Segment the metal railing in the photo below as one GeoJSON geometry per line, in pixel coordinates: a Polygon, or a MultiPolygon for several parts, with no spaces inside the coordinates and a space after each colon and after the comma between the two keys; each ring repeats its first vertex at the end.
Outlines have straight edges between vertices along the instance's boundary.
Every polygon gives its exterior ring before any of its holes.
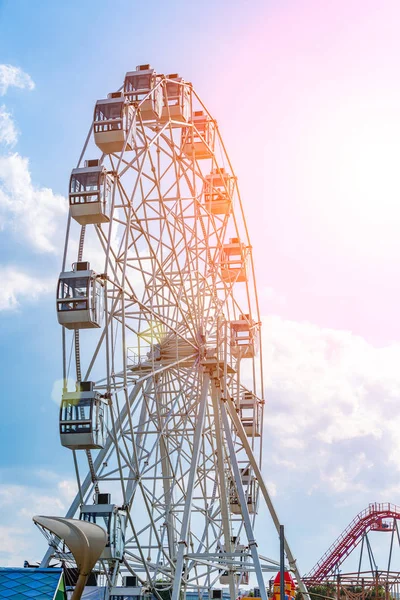
{"type": "Polygon", "coordinates": [[[306,576],[305,579],[321,579],[327,575],[338,560],[347,556],[350,552],[350,547],[353,548],[358,544],[359,540],[360,534],[368,530],[376,518],[386,518],[390,517],[400,519],[400,507],[392,503],[371,503],[368,507],[359,513],[351,522],[324,554],[316,564],[306,576]]]}

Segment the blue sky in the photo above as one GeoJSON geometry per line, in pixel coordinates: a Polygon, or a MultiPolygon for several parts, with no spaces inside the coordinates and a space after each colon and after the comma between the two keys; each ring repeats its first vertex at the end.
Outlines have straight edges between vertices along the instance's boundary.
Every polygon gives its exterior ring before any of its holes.
{"type": "MultiPolygon", "coordinates": [[[[398,115],[400,44],[395,26],[399,10],[396,2],[381,3],[341,0],[322,12],[312,0],[187,3],[183,1],[136,3],[127,0],[70,2],[0,0],[0,62],[28,74],[19,87],[11,84],[0,98],[0,274],[0,327],[2,407],[0,446],[0,532],[7,543],[0,550],[0,564],[20,564],[23,558],[39,559],[45,545],[30,523],[31,513],[63,513],[73,493],[71,454],[58,444],[58,397],[52,398],[53,383],[61,377],[61,337],[54,310],[54,290],[60,266],[65,214],[62,196],[66,196],[69,174],[75,164],[91,121],[94,102],[119,86],[126,71],[148,61],[161,73],[178,72],[193,84],[218,122],[238,176],[254,249],[264,328],[267,409],[264,471],[302,570],[307,572],[354,515],[372,501],[396,502],[400,491],[398,425],[400,337],[398,267],[399,186],[396,168],[400,140],[398,115]],[[3,140],[6,123],[18,132],[3,140]]],[[[261,515],[260,532],[267,556],[270,545],[266,515],[261,515]]]]}

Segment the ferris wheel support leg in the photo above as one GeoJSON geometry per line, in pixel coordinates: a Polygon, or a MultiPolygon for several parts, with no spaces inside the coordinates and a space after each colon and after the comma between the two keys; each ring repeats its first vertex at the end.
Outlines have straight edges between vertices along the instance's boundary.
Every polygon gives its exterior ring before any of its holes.
{"type": "MultiPolygon", "coordinates": [[[[92,474],[89,472],[84,481],[80,489],[76,495],[70,507],[65,516],[67,518],[73,518],[81,503],[81,497],[84,497],[88,491],[90,486],[92,483],[92,474]]],[[[94,462],[94,470],[96,473],[104,461],[104,460],[110,450],[113,441],[111,436],[108,435],[104,448],[100,450],[94,462]]],[[[55,552],[57,544],[57,540],[53,540],[53,544],[49,546],[47,551],[40,564],[41,569],[48,567],[49,563],[55,552]]],[[[126,405],[122,408],[120,417],[115,424],[115,435],[119,432],[126,417],[128,412],[127,406],[126,405]]],[[[142,383],[141,383],[134,386],[129,397],[129,406],[133,403],[142,388],[142,383]]]]}
{"type": "MultiPolygon", "coordinates": [[[[225,473],[224,449],[223,440],[223,433],[221,421],[221,417],[219,408],[220,404],[220,387],[217,388],[215,379],[212,379],[212,393],[213,411],[215,422],[217,453],[218,484],[221,501],[221,510],[225,549],[225,552],[232,553],[231,533],[228,509],[228,496],[226,488],[225,473]]],[[[236,600],[237,596],[237,590],[235,584],[233,572],[230,572],[229,579],[229,588],[231,600],[236,600]]]]}
{"type": "MultiPolygon", "coordinates": [[[[225,404],[251,464],[258,482],[260,488],[278,533],[279,535],[280,527],[280,522],[276,511],[262,476],[261,471],[255,458],[245,432],[242,424],[236,412],[233,400],[229,399],[225,404]]],[[[285,536],[284,543],[285,551],[291,570],[294,572],[299,588],[304,600],[310,600],[308,591],[306,585],[302,580],[300,572],[297,566],[296,562],[285,536]]]]}
{"type": "Polygon", "coordinates": [[[163,485],[166,510],[166,523],[167,535],[169,552],[171,560],[175,560],[176,545],[175,534],[175,524],[174,515],[171,509],[174,503],[173,498],[172,485],[171,487],[172,472],[169,460],[168,451],[165,439],[161,435],[159,445],[160,443],[161,465],[163,480],[163,485]]]}
{"type": "Polygon", "coordinates": [[[179,600],[180,597],[185,550],[187,547],[194,488],[195,481],[200,454],[201,443],[204,426],[208,393],[210,378],[209,374],[204,374],[203,382],[196,425],[193,443],[193,448],[190,469],[182,521],[179,545],[178,549],[173,587],[171,600],[179,600]]]}
{"type": "Polygon", "coordinates": [[[240,471],[232,438],[227,413],[225,407],[226,402],[221,402],[221,414],[227,442],[230,460],[240,504],[245,529],[251,553],[262,600],[267,600],[266,588],[263,577],[261,564],[258,553],[256,540],[255,540],[247,505],[247,501],[242,482],[240,471]]]}
{"type": "MultiPolygon", "coordinates": [[[[166,508],[165,519],[167,534],[169,557],[173,562],[176,558],[176,528],[175,517],[172,508],[174,504],[174,499],[173,488],[170,483],[173,477],[173,473],[170,460],[168,444],[168,435],[161,434],[159,440],[160,457],[163,482],[164,499],[166,508]]],[[[157,411],[157,417],[159,424],[159,428],[160,432],[164,432],[167,422],[166,417],[162,415],[162,395],[157,389],[158,381],[156,381],[154,390],[157,401],[158,410],[157,411]]]]}
{"type": "MultiPolygon", "coordinates": [[[[135,437],[135,442],[136,452],[132,459],[135,459],[136,469],[130,469],[129,474],[129,479],[127,485],[126,491],[127,503],[130,505],[132,501],[137,484],[137,480],[134,478],[137,471],[138,464],[140,460],[137,449],[141,447],[143,438],[145,438],[144,427],[147,417],[147,403],[143,401],[142,405],[137,430],[135,437]]],[[[143,394],[144,396],[150,392],[152,385],[151,380],[148,380],[144,388],[143,394]]],[[[130,396],[129,402],[131,406],[132,401],[130,396]]],[[[132,398],[135,399],[137,394],[132,398]]]]}

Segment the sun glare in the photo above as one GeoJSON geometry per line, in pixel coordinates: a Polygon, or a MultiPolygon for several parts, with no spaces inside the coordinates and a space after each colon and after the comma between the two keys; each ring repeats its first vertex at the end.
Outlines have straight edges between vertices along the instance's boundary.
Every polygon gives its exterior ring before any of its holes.
{"type": "Polygon", "coordinates": [[[400,219],[400,185],[398,173],[398,157],[400,153],[400,130],[397,118],[390,106],[386,111],[372,102],[364,103],[353,101],[342,106],[338,103],[321,110],[311,125],[308,138],[304,143],[306,151],[301,163],[303,168],[302,181],[308,190],[306,202],[313,218],[325,230],[341,237],[342,243],[360,246],[367,250],[370,245],[374,245],[378,237],[384,237],[384,243],[397,238],[400,219]]]}

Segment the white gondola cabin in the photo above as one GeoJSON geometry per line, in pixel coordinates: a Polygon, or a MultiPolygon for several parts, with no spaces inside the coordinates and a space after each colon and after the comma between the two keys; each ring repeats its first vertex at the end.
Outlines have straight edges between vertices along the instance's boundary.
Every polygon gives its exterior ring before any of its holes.
{"type": "MultiPolygon", "coordinates": [[[[109,596],[109,600],[138,600],[142,599],[145,600],[146,596],[143,594],[143,590],[141,585],[124,585],[123,587],[119,586],[115,586],[110,588],[109,596]]],[[[132,575],[130,578],[131,579],[135,578],[132,575]]],[[[127,576],[123,579],[129,579],[127,576]]]]}
{"type": "Polygon", "coordinates": [[[185,85],[183,79],[176,74],[167,74],[164,90],[164,98],[161,118],[161,122],[164,123],[171,120],[171,126],[181,126],[181,124],[189,121],[190,117],[190,93],[188,85],[185,85]]]}
{"type": "Polygon", "coordinates": [[[253,392],[246,391],[241,394],[239,405],[239,416],[245,432],[248,437],[260,437],[262,425],[262,404],[253,392]]]}
{"type": "Polygon", "coordinates": [[[239,319],[230,322],[231,337],[230,346],[232,355],[238,358],[252,358],[256,356],[258,349],[258,324],[253,321],[250,315],[246,314],[239,315],[239,319]]]}
{"type": "Polygon", "coordinates": [[[89,522],[97,524],[105,530],[108,536],[107,543],[100,558],[104,560],[123,560],[125,544],[125,533],[127,517],[126,511],[119,509],[115,504],[111,504],[109,494],[97,494],[97,503],[93,505],[83,505],[81,508],[80,519],[89,522]]]}
{"type": "MultiPolygon", "coordinates": [[[[243,565],[247,559],[247,555],[246,553],[247,547],[241,544],[235,544],[233,548],[233,552],[229,555],[236,560],[239,560],[243,565]]],[[[236,584],[247,584],[249,577],[249,572],[245,571],[236,570],[236,571],[231,572],[234,576],[234,580],[236,584]]],[[[230,573],[229,571],[223,571],[219,578],[220,583],[226,585],[230,583],[230,573]]],[[[222,558],[224,555],[222,552],[221,554],[222,558]]]]}
{"type": "Polygon", "coordinates": [[[67,392],[63,394],[60,412],[60,434],[61,444],[65,447],[75,450],[82,449],[86,450],[103,448],[105,443],[107,432],[107,403],[96,390],[95,392],[93,382],[78,382],[76,392],[67,392]]]}
{"type": "Polygon", "coordinates": [[[155,70],[148,65],[141,65],[136,67],[136,71],[127,72],[124,81],[124,96],[131,102],[137,102],[141,120],[145,122],[156,121],[161,117],[163,101],[163,95],[161,85],[158,84],[157,76],[155,70]]]}
{"type": "MultiPolygon", "coordinates": [[[[257,484],[255,476],[251,475],[248,467],[240,469],[242,483],[246,499],[248,512],[253,515],[256,511],[256,486],[257,484]]],[[[228,481],[229,499],[230,509],[233,514],[242,514],[241,506],[234,479],[229,477],[228,481]]]]}
{"type": "Polygon", "coordinates": [[[101,166],[99,160],[86,160],[84,168],[77,168],[72,170],[70,181],[69,202],[70,206],[71,216],[81,225],[105,223],[110,219],[109,215],[111,200],[112,180],[111,176],[107,174],[105,167],[101,166]]]}
{"type": "MultiPolygon", "coordinates": [[[[221,584],[226,585],[230,583],[230,575],[229,571],[224,571],[221,576],[220,575],[219,581],[221,584]]],[[[236,583],[238,583],[238,577],[237,573],[233,572],[235,584],[236,583]]]]}
{"type": "MultiPolygon", "coordinates": [[[[238,573],[240,572],[234,572],[234,580],[236,584],[247,585],[249,582],[249,572],[245,571],[247,572],[238,573]]],[[[230,576],[228,571],[226,571],[221,575],[219,580],[221,584],[225,584],[226,585],[230,583],[230,576]]]]}
{"type": "Polygon", "coordinates": [[[241,282],[247,282],[247,247],[237,238],[231,238],[229,244],[224,244],[221,253],[221,274],[222,280],[228,283],[241,282]]]}
{"type": "Polygon", "coordinates": [[[182,150],[185,155],[190,158],[201,159],[211,158],[213,156],[215,133],[215,122],[207,115],[205,115],[203,111],[195,111],[193,114],[191,119],[193,126],[183,128],[182,133],[182,150]]]}
{"type": "Polygon", "coordinates": [[[104,289],[102,281],[98,279],[95,273],[91,270],[89,262],[78,262],[73,264],[73,271],[69,272],[62,272],[59,279],[57,297],[57,314],[59,323],[68,329],[80,329],[97,328],[101,326],[104,309],[104,289]]]}
{"type": "Polygon", "coordinates": [[[135,132],[135,111],[133,106],[126,100],[121,92],[116,92],[108,95],[107,99],[98,100],[95,107],[93,129],[94,127],[94,140],[99,149],[106,154],[123,151],[124,146],[126,150],[133,150],[134,146],[135,132]]]}
{"type": "Polygon", "coordinates": [[[206,176],[206,179],[204,187],[204,199],[205,205],[208,211],[213,214],[220,214],[229,215],[231,211],[234,182],[234,178],[229,175],[223,168],[216,169],[206,176]]]}

